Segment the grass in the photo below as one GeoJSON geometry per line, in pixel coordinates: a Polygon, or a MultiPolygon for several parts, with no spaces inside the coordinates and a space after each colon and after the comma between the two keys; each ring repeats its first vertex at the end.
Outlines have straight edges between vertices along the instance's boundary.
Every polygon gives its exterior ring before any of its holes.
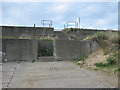
{"type": "Polygon", "coordinates": [[[98,67],[105,67],[109,65],[107,63],[103,63],[99,62],[101,63],[95,63],[95,66],[98,67]]]}
{"type": "Polygon", "coordinates": [[[72,60],[71,61],[78,65],[80,65],[84,64],[84,61],[86,57],[85,56],[81,56],[83,57],[76,58],[72,60]]]}
{"type": "Polygon", "coordinates": [[[4,37],[0,37],[2,39],[18,39],[18,37],[8,36],[2,36],[4,37]]]}
{"type": "Polygon", "coordinates": [[[114,71],[116,72],[120,72],[120,67],[119,69],[115,69],[114,71]]]}
{"type": "Polygon", "coordinates": [[[72,28],[66,28],[62,31],[71,31],[72,28]]]}
{"type": "MultiPolygon", "coordinates": [[[[93,40],[102,41],[106,40],[111,42],[112,43],[116,44],[120,41],[120,37],[118,37],[120,33],[119,31],[114,31],[116,32],[110,31],[103,31],[105,32],[102,31],[100,32],[98,32],[83,39],[84,40],[93,40]]],[[[103,43],[101,42],[100,42],[101,44],[103,43]]]]}
{"type": "Polygon", "coordinates": [[[85,58],[87,58],[83,56],[83,57],[76,58],[70,61],[76,62],[80,61],[84,61],[85,58]]]}
{"type": "Polygon", "coordinates": [[[118,36],[120,33],[119,31],[100,31],[92,35],[85,38],[83,39],[85,40],[89,40],[87,39],[92,40],[94,38],[96,38],[104,40],[109,40],[115,43],[115,41],[116,41],[120,40],[120,36],[119,38],[118,36]]]}
{"type": "Polygon", "coordinates": [[[48,39],[44,38],[46,39],[42,38],[38,37],[39,38],[27,37],[21,37],[9,36],[2,36],[4,37],[0,37],[0,39],[33,39],[37,40],[50,41],[55,41],[52,39],[48,39]]]}
{"type": "Polygon", "coordinates": [[[111,52],[118,50],[119,46],[120,47],[119,43],[120,45],[120,36],[119,38],[120,32],[118,31],[100,31],[102,32],[98,32],[94,34],[83,39],[84,40],[93,40],[97,42],[100,46],[100,48],[102,48],[104,52],[105,55],[109,54],[111,52]]]}
{"type": "Polygon", "coordinates": [[[49,39],[40,39],[38,40],[47,41],[53,41],[55,40],[49,39]]]}

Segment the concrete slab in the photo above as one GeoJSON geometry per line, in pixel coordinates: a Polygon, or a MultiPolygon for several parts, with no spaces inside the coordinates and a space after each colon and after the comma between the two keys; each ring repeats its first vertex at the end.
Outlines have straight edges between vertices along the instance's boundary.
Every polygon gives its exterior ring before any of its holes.
{"type": "MultiPolygon", "coordinates": [[[[64,61],[48,62],[40,62],[38,61],[33,63],[28,61],[24,62],[21,62],[16,64],[15,62],[11,63],[10,62],[6,63],[4,63],[5,69],[4,67],[4,71],[8,71],[12,72],[12,70],[14,71],[14,73],[9,75],[13,77],[14,78],[6,78],[9,72],[4,74],[7,74],[3,76],[5,80],[2,81],[5,81],[9,79],[10,82],[8,86],[10,88],[104,88],[117,87],[117,79],[113,81],[116,81],[112,83],[110,83],[111,80],[106,76],[104,74],[93,71],[88,70],[83,68],[81,68],[73,63],[68,61],[64,61]],[[12,63],[15,63],[14,67],[17,69],[11,69],[9,71],[6,67],[9,67],[14,64],[12,63]],[[5,70],[6,68],[7,70],[5,70]],[[9,65],[10,63],[10,66],[9,65]]],[[[3,87],[6,87],[7,83],[3,83],[3,87]]]]}
{"type": "Polygon", "coordinates": [[[2,64],[2,86],[3,88],[7,88],[10,83],[14,72],[17,65],[17,62],[6,62],[2,64]]]}

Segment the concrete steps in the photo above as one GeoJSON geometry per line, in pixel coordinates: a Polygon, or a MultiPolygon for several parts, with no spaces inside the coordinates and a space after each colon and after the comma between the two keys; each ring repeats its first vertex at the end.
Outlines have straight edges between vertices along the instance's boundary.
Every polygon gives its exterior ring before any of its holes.
{"type": "Polygon", "coordinates": [[[52,56],[47,56],[49,57],[38,57],[38,61],[46,62],[50,61],[50,62],[54,61],[58,61],[52,56]]]}

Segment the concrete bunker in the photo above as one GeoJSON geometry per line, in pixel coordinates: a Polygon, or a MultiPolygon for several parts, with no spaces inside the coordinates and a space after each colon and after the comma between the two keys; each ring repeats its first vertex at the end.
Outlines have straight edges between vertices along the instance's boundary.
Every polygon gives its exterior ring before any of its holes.
{"type": "Polygon", "coordinates": [[[68,31],[67,34],[65,32],[59,31],[54,31],[54,28],[48,27],[50,28],[42,27],[25,27],[3,26],[1,30],[2,30],[3,39],[2,40],[2,52],[5,52],[8,60],[46,60],[46,59],[48,60],[52,59],[53,60],[70,60],[75,58],[79,58],[81,56],[86,56],[93,51],[98,48],[98,46],[96,42],[90,41],[86,41],[80,40],[83,38],[87,36],[97,32],[98,31],[92,30],[87,31],[80,29],[76,29],[72,31],[68,31]],[[68,34],[72,35],[76,35],[76,39],[74,40],[70,40],[68,34]],[[23,38],[24,34],[26,38],[23,38]]]}
{"type": "Polygon", "coordinates": [[[3,39],[2,42],[2,52],[5,52],[7,57],[8,62],[9,61],[14,60],[41,60],[39,61],[44,60],[70,60],[75,58],[79,58],[80,57],[89,55],[90,53],[98,48],[98,44],[96,42],[92,41],[83,41],[67,40],[54,40],[56,41],[50,40],[38,40],[22,39],[3,39]]]}

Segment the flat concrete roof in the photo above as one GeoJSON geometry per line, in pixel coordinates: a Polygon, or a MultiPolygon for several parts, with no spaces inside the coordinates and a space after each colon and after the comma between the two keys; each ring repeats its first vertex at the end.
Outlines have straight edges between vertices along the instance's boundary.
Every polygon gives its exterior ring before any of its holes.
{"type": "Polygon", "coordinates": [[[24,26],[0,26],[1,27],[5,27],[18,28],[39,28],[37,29],[45,28],[50,29],[54,29],[54,27],[36,27],[24,26]]]}

